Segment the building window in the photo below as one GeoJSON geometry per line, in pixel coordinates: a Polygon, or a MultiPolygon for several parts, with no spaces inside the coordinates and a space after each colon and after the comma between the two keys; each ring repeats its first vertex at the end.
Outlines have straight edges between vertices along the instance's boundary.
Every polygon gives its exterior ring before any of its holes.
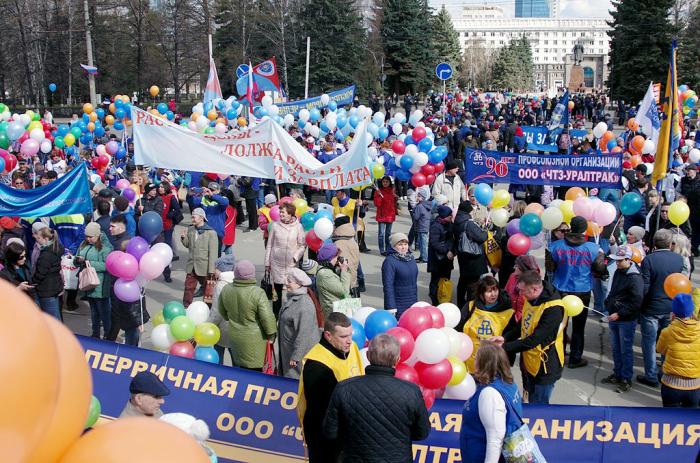
{"type": "Polygon", "coordinates": [[[590,88],[594,87],[594,72],[592,68],[587,66],[583,68],[584,78],[584,86],[590,88]]]}

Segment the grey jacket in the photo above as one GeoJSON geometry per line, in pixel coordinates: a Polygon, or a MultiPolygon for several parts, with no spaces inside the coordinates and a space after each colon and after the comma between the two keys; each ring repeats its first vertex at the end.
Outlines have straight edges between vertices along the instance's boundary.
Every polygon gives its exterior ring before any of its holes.
{"type": "Polygon", "coordinates": [[[214,272],[215,266],[215,262],[218,256],[218,237],[215,231],[206,223],[201,227],[189,226],[186,234],[181,237],[181,242],[188,250],[188,258],[186,268],[186,273],[193,273],[199,276],[205,276],[214,272]]]}
{"type": "Polygon", "coordinates": [[[315,307],[305,287],[287,293],[287,299],[280,311],[278,331],[281,374],[287,377],[296,379],[300,378],[302,363],[301,361],[309,350],[318,343],[320,332],[317,322],[315,307]],[[289,367],[290,360],[297,360],[296,368],[289,367]]]}

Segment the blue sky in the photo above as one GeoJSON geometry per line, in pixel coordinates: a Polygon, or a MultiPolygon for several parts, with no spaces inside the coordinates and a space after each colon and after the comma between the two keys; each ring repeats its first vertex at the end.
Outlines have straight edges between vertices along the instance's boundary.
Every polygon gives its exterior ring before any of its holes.
{"type": "MultiPolygon", "coordinates": [[[[577,18],[604,18],[608,17],[608,11],[611,7],[611,0],[560,0],[560,17],[577,18]]],[[[461,6],[467,4],[478,4],[497,5],[504,9],[506,16],[513,16],[514,4],[514,0],[488,0],[484,1],[464,0],[429,0],[430,4],[433,8],[438,9],[444,4],[452,14],[459,14],[461,6]]]]}

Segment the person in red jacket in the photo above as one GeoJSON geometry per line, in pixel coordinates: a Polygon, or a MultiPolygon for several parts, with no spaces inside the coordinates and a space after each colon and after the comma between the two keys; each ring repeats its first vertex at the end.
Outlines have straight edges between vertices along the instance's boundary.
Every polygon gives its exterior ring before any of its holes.
{"type": "Polygon", "coordinates": [[[391,178],[385,175],[380,182],[380,188],[374,192],[374,203],[377,209],[376,214],[376,220],[378,223],[378,244],[381,255],[386,256],[391,247],[389,243],[390,237],[392,233],[392,225],[396,218],[397,206],[397,198],[391,178]]]}
{"type": "Polygon", "coordinates": [[[232,247],[235,241],[237,214],[237,210],[235,206],[236,202],[232,191],[228,189],[222,190],[222,194],[228,198],[229,204],[225,211],[224,232],[223,241],[222,239],[223,248],[222,252],[229,255],[232,251],[232,247]]]}
{"type": "MultiPolygon", "coordinates": [[[[174,193],[169,182],[163,180],[158,186],[157,191],[163,202],[163,209],[161,213],[163,224],[163,232],[164,242],[175,251],[175,248],[172,243],[172,238],[175,225],[179,223],[183,218],[177,196],[174,193]]],[[[173,261],[179,260],[179,256],[173,254],[173,261]]],[[[166,282],[171,279],[168,275],[166,282]]]]}

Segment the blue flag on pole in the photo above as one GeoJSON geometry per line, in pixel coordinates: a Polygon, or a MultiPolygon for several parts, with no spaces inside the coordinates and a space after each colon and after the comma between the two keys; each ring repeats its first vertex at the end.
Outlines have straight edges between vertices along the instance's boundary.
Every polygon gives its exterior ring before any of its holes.
{"type": "Polygon", "coordinates": [[[551,131],[560,127],[568,125],[569,121],[569,111],[568,107],[569,99],[569,93],[567,90],[559,101],[552,113],[550,121],[547,127],[551,131]]]}

